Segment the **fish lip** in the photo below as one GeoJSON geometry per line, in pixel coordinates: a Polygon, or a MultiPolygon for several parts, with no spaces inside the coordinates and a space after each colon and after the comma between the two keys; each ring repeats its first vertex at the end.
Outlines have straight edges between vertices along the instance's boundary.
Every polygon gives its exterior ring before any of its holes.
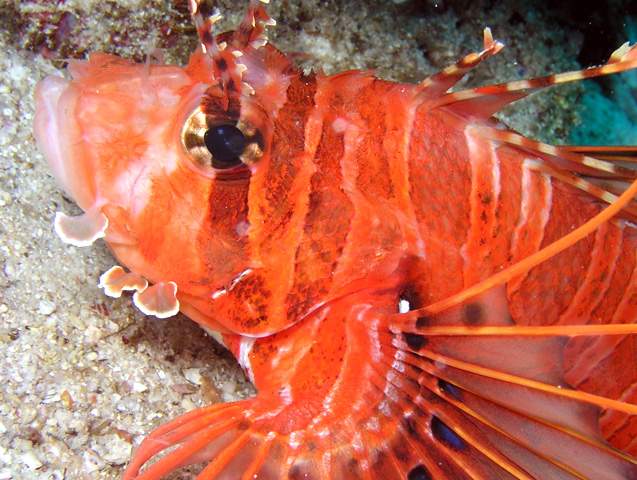
{"type": "Polygon", "coordinates": [[[33,134],[37,145],[50,167],[56,179],[68,194],[70,191],[70,187],[64,174],[64,163],[61,152],[59,124],[57,117],[58,107],[62,96],[68,89],[70,82],[63,78],[55,76],[47,76],[35,87],[35,111],[33,127],[33,134]]]}
{"type": "Polygon", "coordinates": [[[80,92],[73,82],[57,76],[47,76],[35,87],[35,112],[33,124],[33,134],[38,148],[42,153],[56,179],[67,194],[71,196],[85,212],[96,204],[96,196],[93,179],[89,177],[85,160],[78,157],[78,142],[82,136],[75,117],[75,109],[80,92]]]}

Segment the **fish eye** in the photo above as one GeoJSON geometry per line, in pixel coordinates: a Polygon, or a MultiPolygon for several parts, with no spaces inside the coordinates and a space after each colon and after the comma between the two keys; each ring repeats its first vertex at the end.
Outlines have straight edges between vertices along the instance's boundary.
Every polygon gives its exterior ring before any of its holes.
{"type": "Polygon", "coordinates": [[[264,135],[267,131],[263,113],[253,105],[247,105],[245,114],[241,115],[238,106],[228,108],[214,103],[218,98],[211,96],[198,101],[194,109],[188,112],[180,132],[181,144],[185,153],[186,166],[199,174],[220,180],[249,177],[253,168],[263,157],[266,150],[266,141],[264,135]]]}
{"type": "Polygon", "coordinates": [[[222,170],[236,167],[243,162],[240,157],[244,152],[247,144],[244,133],[235,125],[227,124],[222,124],[213,126],[206,131],[203,138],[205,146],[212,156],[212,166],[217,169],[222,170]]]}

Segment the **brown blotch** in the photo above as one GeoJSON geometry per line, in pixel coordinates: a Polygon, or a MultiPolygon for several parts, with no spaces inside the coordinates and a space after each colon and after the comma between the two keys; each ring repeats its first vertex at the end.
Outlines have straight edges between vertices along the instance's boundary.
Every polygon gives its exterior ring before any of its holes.
{"type": "Polygon", "coordinates": [[[190,149],[201,145],[201,143],[200,136],[192,132],[188,131],[184,135],[183,143],[186,148],[190,149]]]}
{"type": "Polygon", "coordinates": [[[432,321],[432,318],[427,316],[421,316],[417,318],[416,323],[416,328],[421,329],[426,327],[430,325],[432,321]]]}
{"type": "Polygon", "coordinates": [[[236,429],[240,431],[245,431],[249,429],[252,423],[247,420],[242,420],[237,424],[236,429]]]}
{"type": "Polygon", "coordinates": [[[250,172],[248,171],[247,176],[243,170],[238,170],[237,172],[229,171],[227,175],[222,175],[218,182],[216,179],[211,186],[209,201],[209,209],[208,218],[210,223],[210,227],[213,231],[215,235],[223,236],[227,238],[234,238],[237,236],[236,227],[239,221],[247,221],[248,215],[248,195],[250,184],[250,172]]]}
{"type": "Polygon", "coordinates": [[[301,464],[297,463],[290,470],[288,474],[289,480],[321,480],[317,476],[318,468],[312,461],[301,464]]]}
{"type": "Polygon", "coordinates": [[[253,273],[241,279],[231,290],[237,300],[236,304],[243,306],[238,308],[235,314],[242,324],[247,328],[252,329],[267,321],[268,306],[267,304],[272,294],[265,279],[261,274],[253,273]],[[250,311],[242,307],[247,304],[250,304],[250,311]]]}
{"type": "MultiPolygon", "coordinates": [[[[237,92],[237,88],[234,79],[233,80],[232,78],[228,80],[225,85],[226,86],[226,90],[230,92],[237,92]]],[[[224,63],[225,65],[225,60],[224,63]]]]}
{"type": "Polygon", "coordinates": [[[462,306],[462,316],[465,320],[466,324],[476,326],[484,323],[484,311],[482,305],[475,303],[468,303],[462,306]]]}
{"type": "Polygon", "coordinates": [[[290,83],[286,91],[286,102],[284,105],[283,109],[287,110],[292,109],[300,109],[301,111],[307,108],[315,105],[314,97],[316,92],[316,78],[314,73],[307,76],[301,77],[297,80],[290,83]]]}
{"type": "Polygon", "coordinates": [[[408,473],[407,480],[432,480],[432,476],[423,464],[419,464],[419,465],[415,467],[408,473]]]}
{"type": "Polygon", "coordinates": [[[408,461],[412,454],[410,451],[409,445],[402,441],[403,439],[399,437],[399,441],[394,441],[391,445],[391,449],[393,453],[395,458],[402,463],[406,463],[408,461]]]}
{"type": "Polygon", "coordinates": [[[204,31],[202,35],[202,39],[205,44],[207,45],[211,45],[214,41],[214,39],[212,35],[209,31],[204,31]]]}
{"type": "Polygon", "coordinates": [[[402,423],[410,437],[417,441],[422,441],[422,437],[420,432],[418,423],[416,419],[413,415],[408,416],[403,416],[402,423]]]}
{"type": "Polygon", "coordinates": [[[238,167],[226,170],[220,170],[216,172],[215,181],[223,182],[236,181],[242,181],[249,180],[251,176],[251,171],[243,165],[238,167]]]}
{"type": "Polygon", "coordinates": [[[218,96],[218,86],[208,88],[209,93],[203,98],[201,106],[202,111],[207,115],[206,120],[209,127],[227,122],[235,125],[240,116],[241,107],[240,100],[235,97],[229,97],[228,109],[224,109],[224,103],[227,97],[218,96]]]}
{"type": "Polygon", "coordinates": [[[403,332],[403,336],[405,341],[410,349],[414,351],[419,351],[426,346],[429,340],[425,337],[421,335],[405,332],[403,332]]]}

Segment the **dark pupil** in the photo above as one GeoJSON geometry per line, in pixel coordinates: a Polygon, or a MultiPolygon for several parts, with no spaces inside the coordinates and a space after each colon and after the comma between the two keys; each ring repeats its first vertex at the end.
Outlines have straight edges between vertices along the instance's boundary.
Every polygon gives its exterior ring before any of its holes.
{"type": "Polygon", "coordinates": [[[204,142],[206,147],[213,156],[213,167],[220,168],[231,168],[242,162],[238,157],[242,155],[246,146],[246,140],[242,131],[234,125],[218,125],[208,129],[204,135],[204,142]]]}

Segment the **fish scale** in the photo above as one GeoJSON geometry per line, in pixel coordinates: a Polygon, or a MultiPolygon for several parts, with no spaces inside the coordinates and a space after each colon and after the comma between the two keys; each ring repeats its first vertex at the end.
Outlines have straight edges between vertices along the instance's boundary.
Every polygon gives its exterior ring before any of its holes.
{"type": "Polygon", "coordinates": [[[489,479],[628,479],[637,477],[634,439],[637,404],[634,341],[637,330],[634,171],[617,163],[598,160],[610,151],[555,147],[524,138],[491,117],[500,108],[546,86],[637,68],[637,47],[621,46],[603,67],[446,94],[467,72],[504,47],[485,29],[483,51],[471,54],[415,86],[383,81],[366,71],[304,74],[268,42],[264,29],[274,24],[259,1],[252,0],[238,31],[212,35],[218,14],[203,18],[197,0],[190,3],[201,44],[185,68],[135,63],[98,53],[69,65],[72,81],[49,77],[36,88],[35,138],[61,184],[86,213],[76,219],[56,214],[56,230],[66,242],[82,247],[102,238],[128,271],[114,266],[99,281],[111,297],[134,289],[133,300],[144,313],[166,318],[181,311],[211,331],[237,357],[259,392],[253,399],[196,409],[153,431],[139,447],[124,474],[124,480],[156,480],[190,464],[207,464],[198,479],[489,479]],[[614,191],[603,189],[609,179],[614,191]]]}

